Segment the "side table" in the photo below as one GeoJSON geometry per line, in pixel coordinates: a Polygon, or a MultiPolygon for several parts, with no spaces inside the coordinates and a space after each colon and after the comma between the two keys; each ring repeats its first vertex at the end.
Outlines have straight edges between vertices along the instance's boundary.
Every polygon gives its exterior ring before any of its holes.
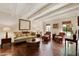
{"type": "Polygon", "coordinates": [[[65,38],[65,54],[66,52],[66,41],[68,41],[76,43],[76,56],[77,56],[78,44],[78,40],[71,39],[69,38],[65,38]]]}
{"type": "Polygon", "coordinates": [[[11,38],[5,38],[1,39],[1,48],[3,48],[3,45],[9,43],[10,43],[10,47],[11,45],[11,38]]]}

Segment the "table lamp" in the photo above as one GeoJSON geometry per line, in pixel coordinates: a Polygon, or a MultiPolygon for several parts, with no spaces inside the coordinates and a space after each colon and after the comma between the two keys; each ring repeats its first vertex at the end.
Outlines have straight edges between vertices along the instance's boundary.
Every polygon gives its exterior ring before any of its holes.
{"type": "Polygon", "coordinates": [[[3,31],[6,32],[5,38],[8,38],[8,31],[10,31],[10,28],[9,27],[5,27],[4,26],[3,31]]]}

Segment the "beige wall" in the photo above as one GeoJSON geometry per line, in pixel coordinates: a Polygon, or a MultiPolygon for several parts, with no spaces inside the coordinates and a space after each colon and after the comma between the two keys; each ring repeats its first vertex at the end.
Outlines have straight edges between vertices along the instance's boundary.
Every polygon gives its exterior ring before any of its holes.
{"type": "Polygon", "coordinates": [[[51,21],[41,22],[43,21],[39,22],[34,22],[33,20],[32,25],[32,26],[31,30],[36,32],[39,31],[40,32],[41,30],[43,34],[45,31],[45,24],[50,24],[51,26],[51,32],[54,33],[58,34],[62,29],[62,23],[63,21],[67,21],[71,20],[73,27],[73,31],[75,31],[76,30],[78,26],[77,25],[77,16],[73,16],[75,17],[62,18],[58,19],[52,19],[51,21]],[[54,24],[57,23],[59,24],[59,28],[58,29],[54,29],[53,27],[53,23],[54,24]]]}
{"type": "MultiPolygon", "coordinates": [[[[62,27],[62,22],[65,21],[71,20],[71,21],[73,25],[73,30],[75,31],[77,27],[77,16],[73,16],[75,17],[64,18],[60,19],[62,18],[58,19],[53,19],[50,21],[43,22],[41,21],[31,21],[31,31],[37,32],[41,32],[44,33],[45,31],[45,24],[49,23],[50,25],[51,23],[51,29],[52,33],[59,33],[61,31],[62,27]],[[53,29],[53,24],[54,24],[57,23],[59,24],[59,28],[57,29],[53,29]]],[[[15,24],[14,26],[10,26],[12,27],[11,31],[19,31],[19,27],[18,24],[20,23],[15,24]]],[[[0,27],[0,33],[2,31],[2,27],[4,26],[0,27]]]]}
{"type": "Polygon", "coordinates": [[[52,28],[52,33],[54,33],[58,34],[62,29],[62,22],[65,21],[69,21],[70,20],[73,26],[73,30],[74,32],[77,28],[77,17],[75,16],[73,17],[65,18],[52,20],[48,22],[51,24],[52,28]],[[54,24],[57,23],[58,23],[58,27],[59,25],[58,29],[54,29],[53,27],[53,23],[54,24]]]}
{"type": "Polygon", "coordinates": [[[31,26],[31,31],[36,32],[40,32],[38,33],[42,32],[43,34],[43,22],[41,20],[40,22],[36,21],[32,21],[31,26]]]}

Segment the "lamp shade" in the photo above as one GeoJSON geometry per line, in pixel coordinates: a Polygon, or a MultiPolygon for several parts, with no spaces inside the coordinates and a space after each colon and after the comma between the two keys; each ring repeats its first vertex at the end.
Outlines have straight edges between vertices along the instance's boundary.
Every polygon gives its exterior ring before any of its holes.
{"type": "Polygon", "coordinates": [[[7,32],[10,31],[10,27],[5,27],[4,26],[3,31],[7,32]]]}

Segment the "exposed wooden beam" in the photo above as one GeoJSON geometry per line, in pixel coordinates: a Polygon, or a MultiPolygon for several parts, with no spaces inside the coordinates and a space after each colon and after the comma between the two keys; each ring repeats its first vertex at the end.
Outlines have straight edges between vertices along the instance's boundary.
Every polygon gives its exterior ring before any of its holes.
{"type": "Polygon", "coordinates": [[[36,14],[44,8],[48,6],[49,5],[51,5],[49,3],[43,6],[38,10],[29,16],[27,19],[34,17],[35,13],[36,14]]]}

